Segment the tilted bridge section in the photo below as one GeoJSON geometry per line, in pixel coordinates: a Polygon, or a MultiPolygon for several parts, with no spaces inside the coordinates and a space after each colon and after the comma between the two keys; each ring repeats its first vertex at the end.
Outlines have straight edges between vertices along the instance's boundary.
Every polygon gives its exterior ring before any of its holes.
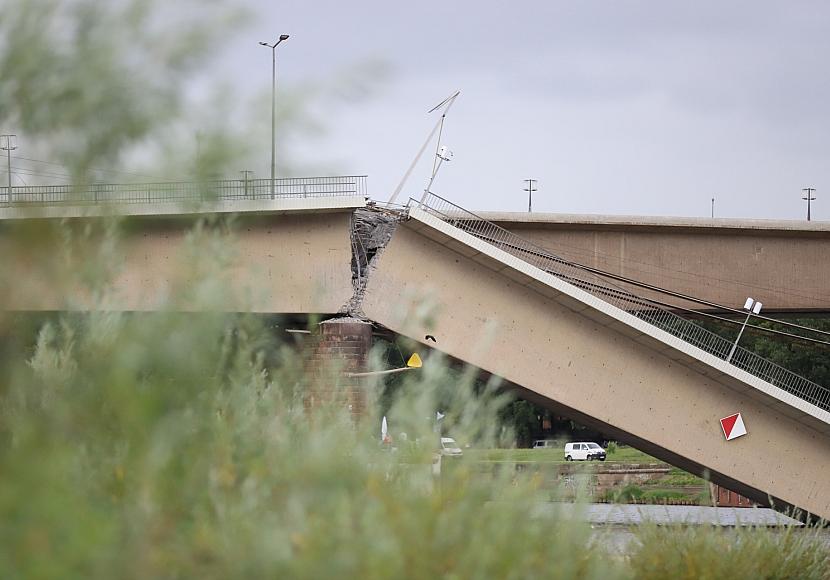
{"type": "Polygon", "coordinates": [[[823,517],[830,517],[830,391],[740,347],[729,357],[732,343],[671,312],[635,296],[586,271],[437,196],[428,195],[420,201],[410,201],[407,220],[400,224],[386,247],[375,258],[360,307],[367,318],[469,364],[504,378],[524,397],[633,444],[659,458],[732,489],[761,503],[797,507],[823,517]],[[748,435],[727,442],[718,420],[741,411],[748,435]],[[434,315],[424,320],[413,314],[429,304],[434,315]],[[424,342],[428,333],[438,342],[424,342]]]}
{"type": "Polygon", "coordinates": [[[710,354],[819,409],[830,412],[830,391],[726,339],[648,299],[640,297],[579,265],[563,259],[493,223],[434,194],[429,194],[420,201],[411,200],[409,205],[438,218],[444,222],[536,267],[673,336],[710,354]]]}

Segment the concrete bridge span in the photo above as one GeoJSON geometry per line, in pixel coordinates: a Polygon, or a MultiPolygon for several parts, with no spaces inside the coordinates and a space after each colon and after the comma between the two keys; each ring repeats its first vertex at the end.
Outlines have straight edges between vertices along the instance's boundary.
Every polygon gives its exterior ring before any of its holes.
{"type": "MultiPolygon", "coordinates": [[[[100,240],[84,240],[83,222],[108,215],[113,209],[93,206],[32,208],[0,208],[0,242],[7,260],[5,274],[0,280],[5,309],[22,311],[106,309],[138,311],[152,311],[171,307],[170,300],[188,296],[193,281],[205,273],[198,268],[214,268],[228,289],[223,306],[229,311],[273,313],[337,313],[353,296],[350,235],[353,210],[366,205],[365,196],[341,197],[255,201],[213,202],[190,207],[176,204],[133,205],[121,209],[123,232],[119,243],[125,262],[113,265],[115,273],[105,293],[93,295],[77,285],[78,273],[108,258],[100,253],[100,240]],[[194,241],[192,231],[196,215],[234,215],[233,245],[194,241]],[[66,228],[56,226],[69,221],[78,243],[90,250],[82,256],[64,253],[66,228]],[[68,279],[77,286],[75,292],[65,293],[68,279]]],[[[198,303],[185,301],[173,306],[184,309],[198,308],[198,303]]]]}
{"type": "MultiPolygon", "coordinates": [[[[479,215],[566,259],[618,275],[734,308],[740,308],[748,295],[762,301],[766,312],[821,314],[830,313],[830,259],[830,223],[777,220],[726,219],[510,213],[484,212],[479,215]]],[[[660,300],[695,309],[708,310],[707,306],[687,302],[663,295],[660,300]]],[[[638,293],[659,297],[638,288],[638,293]]]]}
{"type": "MultiPolygon", "coordinates": [[[[359,314],[400,334],[424,342],[427,333],[437,338],[427,345],[505,379],[528,398],[590,424],[678,466],[711,479],[763,504],[771,497],[779,505],[791,505],[830,519],[830,418],[828,392],[780,381],[777,376],[747,372],[762,367],[728,363],[690,336],[680,339],[651,309],[629,302],[629,310],[612,304],[619,296],[596,297],[596,288],[523,259],[486,241],[493,233],[489,225],[476,237],[425,208],[411,207],[407,219],[395,224],[374,255],[356,276],[354,228],[355,210],[367,207],[365,197],[297,201],[285,200],[201,206],[192,213],[238,213],[237,233],[229,275],[237,291],[227,304],[227,310],[278,313],[359,314]],[[718,420],[737,411],[743,415],[749,434],[726,442],[718,420]],[[417,314],[426,306],[434,314],[426,318],[417,314]]],[[[175,288],[189,285],[188,270],[175,266],[183,251],[209,253],[212,247],[194,247],[187,233],[191,223],[178,219],[186,210],[171,206],[168,212],[132,207],[125,242],[127,260],[114,280],[109,303],[100,303],[80,289],[73,296],[57,295],[51,274],[80,264],[61,264],[60,237],[32,244],[25,230],[38,219],[93,218],[101,214],[86,208],[63,208],[61,214],[8,216],[2,225],[2,243],[16,275],[2,279],[9,310],[97,309],[150,310],[171,306],[164,301],[175,288]]]]}

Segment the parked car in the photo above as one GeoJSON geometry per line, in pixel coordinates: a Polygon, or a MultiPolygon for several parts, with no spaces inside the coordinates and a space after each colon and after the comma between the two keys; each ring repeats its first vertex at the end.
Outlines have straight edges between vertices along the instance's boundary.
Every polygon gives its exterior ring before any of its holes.
{"type": "Polygon", "coordinates": [[[565,457],[566,461],[583,460],[593,460],[606,461],[606,451],[598,444],[591,442],[574,442],[565,444],[565,457]]]}
{"type": "Polygon", "coordinates": [[[556,447],[556,442],[553,440],[537,440],[533,442],[532,449],[547,449],[556,447]]]}
{"type": "Polygon", "coordinates": [[[454,439],[449,437],[441,437],[440,441],[441,445],[440,453],[444,456],[459,456],[463,455],[463,452],[454,439]]]}

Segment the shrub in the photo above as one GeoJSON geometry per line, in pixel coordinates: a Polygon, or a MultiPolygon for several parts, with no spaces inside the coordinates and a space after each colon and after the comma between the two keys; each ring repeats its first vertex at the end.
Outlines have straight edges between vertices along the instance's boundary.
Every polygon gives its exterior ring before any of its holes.
{"type": "Polygon", "coordinates": [[[823,540],[816,530],[751,528],[725,529],[697,526],[661,528],[656,526],[642,526],[634,532],[638,540],[627,559],[633,577],[646,580],[653,578],[693,579],[704,578],[778,578],[823,579],[830,578],[830,554],[823,540]]]}

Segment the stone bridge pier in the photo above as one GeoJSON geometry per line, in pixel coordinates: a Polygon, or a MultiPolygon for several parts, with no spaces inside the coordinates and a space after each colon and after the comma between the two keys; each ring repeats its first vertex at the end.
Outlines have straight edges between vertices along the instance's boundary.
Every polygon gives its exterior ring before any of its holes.
{"type": "Polygon", "coordinates": [[[318,332],[313,334],[307,347],[306,366],[307,385],[305,403],[307,409],[320,405],[334,404],[348,408],[353,420],[357,421],[366,414],[367,398],[363,379],[349,375],[367,371],[369,354],[372,346],[372,323],[349,317],[327,319],[318,325],[318,332]]]}

